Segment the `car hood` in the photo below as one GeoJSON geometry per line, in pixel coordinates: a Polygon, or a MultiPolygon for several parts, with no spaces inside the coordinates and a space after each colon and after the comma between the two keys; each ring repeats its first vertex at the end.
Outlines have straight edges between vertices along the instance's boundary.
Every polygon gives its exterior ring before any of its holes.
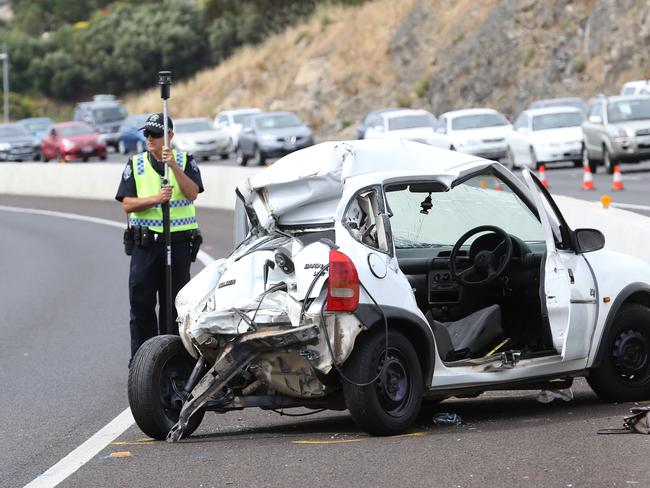
{"type": "Polygon", "coordinates": [[[473,140],[478,141],[489,142],[493,139],[502,139],[512,132],[512,126],[508,125],[509,126],[498,126],[463,130],[450,132],[449,136],[454,142],[459,141],[473,140]]]}
{"type": "Polygon", "coordinates": [[[634,130],[643,129],[650,129],[650,119],[640,119],[642,120],[624,121],[615,123],[611,123],[610,126],[617,129],[630,129],[634,130]]]}
{"type": "Polygon", "coordinates": [[[269,135],[277,137],[296,136],[307,136],[311,134],[309,128],[305,126],[295,126],[293,127],[280,128],[272,129],[266,129],[257,131],[259,135],[269,135]]]}
{"type": "Polygon", "coordinates": [[[98,142],[98,136],[94,134],[83,134],[85,135],[80,135],[62,136],[62,139],[66,139],[71,141],[78,145],[89,144],[93,144],[98,142]]]}
{"type": "Polygon", "coordinates": [[[17,144],[21,144],[28,143],[32,144],[35,143],[34,138],[29,136],[26,136],[20,135],[18,136],[12,136],[0,137],[0,142],[6,143],[17,144]]]}
{"type": "Polygon", "coordinates": [[[433,166],[439,171],[441,181],[448,185],[464,171],[479,164],[489,166],[492,162],[473,156],[401,139],[380,139],[321,143],[289,154],[262,171],[239,183],[237,191],[253,226],[258,226],[270,230],[277,226],[302,225],[316,226],[333,223],[346,183],[364,175],[369,180],[375,181],[379,178],[399,177],[414,172],[431,176],[433,166]],[[400,162],[397,169],[395,161],[400,162]]]}
{"type": "Polygon", "coordinates": [[[224,138],[228,137],[224,132],[215,130],[207,130],[205,131],[194,132],[188,133],[176,134],[175,138],[177,142],[196,143],[206,142],[224,139],[224,138]]]}
{"type": "Polygon", "coordinates": [[[582,129],[579,125],[578,127],[571,127],[559,128],[535,131],[531,132],[528,138],[530,142],[536,143],[545,142],[573,142],[582,140],[582,129]]]}

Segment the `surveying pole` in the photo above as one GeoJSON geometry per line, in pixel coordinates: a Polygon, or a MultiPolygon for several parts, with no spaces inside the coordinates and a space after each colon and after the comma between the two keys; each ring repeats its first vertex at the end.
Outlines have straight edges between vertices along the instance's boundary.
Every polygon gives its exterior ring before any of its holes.
{"type": "MultiPolygon", "coordinates": [[[[163,228],[165,251],[165,310],[166,324],[159,324],[160,332],[166,334],[175,334],[173,321],[172,286],[172,256],[170,220],[170,210],[169,201],[162,204],[163,222],[163,228]]],[[[168,99],[170,98],[171,76],[171,71],[159,71],[159,82],[163,104],[163,113],[164,147],[169,147],[168,124],[168,99]]],[[[164,175],[162,181],[162,186],[165,187],[169,186],[168,170],[168,165],[164,163],[164,175]]]]}

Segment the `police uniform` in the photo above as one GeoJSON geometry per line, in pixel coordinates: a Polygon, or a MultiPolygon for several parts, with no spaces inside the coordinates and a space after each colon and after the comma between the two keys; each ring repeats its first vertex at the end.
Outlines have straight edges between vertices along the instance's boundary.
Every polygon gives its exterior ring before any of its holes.
{"type": "MultiPolygon", "coordinates": [[[[131,359],[145,340],[164,332],[166,321],[165,261],[166,255],[163,230],[162,206],[158,205],[143,211],[133,212],[129,215],[129,224],[135,231],[135,242],[131,257],[129,280],[131,359]],[[159,309],[156,317],[156,302],[159,309]]],[[[175,299],[178,292],[190,279],[191,249],[193,239],[198,228],[194,206],[182,193],[173,173],[169,168],[168,175],[170,184],[173,188],[171,200],[169,201],[172,254],[172,295],[175,299]]],[[[131,157],[126,164],[115,199],[121,202],[126,197],[148,197],[159,193],[164,172],[164,162],[156,160],[149,151],[131,157]]],[[[191,180],[198,185],[199,193],[204,191],[199,167],[191,154],[173,150],[173,156],[176,163],[191,180]]],[[[162,120],[162,114],[152,114],[142,129],[157,128],[157,124],[162,120]]],[[[173,315],[172,321],[176,321],[176,309],[172,305],[173,315]]],[[[168,128],[174,127],[169,118],[168,128]]]]}

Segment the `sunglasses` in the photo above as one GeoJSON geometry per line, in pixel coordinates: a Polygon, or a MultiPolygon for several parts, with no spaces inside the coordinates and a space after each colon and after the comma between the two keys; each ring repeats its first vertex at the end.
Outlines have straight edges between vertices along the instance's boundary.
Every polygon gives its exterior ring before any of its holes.
{"type": "Polygon", "coordinates": [[[143,134],[145,138],[149,138],[150,137],[154,139],[158,139],[163,137],[163,134],[161,133],[154,133],[150,131],[144,129],[143,134]]]}

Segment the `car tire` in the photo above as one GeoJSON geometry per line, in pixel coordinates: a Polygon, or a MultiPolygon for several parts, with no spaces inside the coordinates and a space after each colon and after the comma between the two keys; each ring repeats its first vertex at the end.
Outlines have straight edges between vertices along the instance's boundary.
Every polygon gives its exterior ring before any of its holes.
{"type": "Polygon", "coordinates": [[[230,154],[228,153],[224,153],[220,154],[220,160],[225,160],[229,158],[230,156],[230,154]]]}
{"type": "Polygon", "coordinates": [[[390,330],[388,334],[388,353],[385,355],[386,337],[383,328],[378,328],[359,337],[351,355],[345,363],[343,370],[346,377],[356,383],[366,383],[374,378],[380,373],[376,381],[366,386],[359,386],[342,379],[345,402],[356,424],[362,429],[372,435],[392,435],[405,432],[416,419],[422,403],[423,383],[421,367],[415,349],[409,340],[400,331],[390,330]]]}
{"type": "Polygon", "coordinates": [[[206,162],[210,160],[210,156],[203,156],[202,159],[202,161],[206,162]]]}
{"type": "Polygon", "coordinates": [[[589,167],[591,173],[596,174],[598,165],[594,159],[589,157],[589,154],[585,144],[583,144],[582,149],[582,164],[583,168],[589,167]]]}
{"type": "Polygon", "coordinates": [[[235,152],[235,159],[237,164],[241,166],[246,166],[248,160],[248,156],[246,156],[241,148],[242,147],[237,147],[236,151],[235,152]]]}
{"type": "Polygon", "coordinates": [[[650,308],[640,304],[631,303],[623,306],[616,316],[613,323],[604,340],[604,355],[599,366],[590,371],[587,381],[596,394],[604,401],[619,402],[643,400],[650,398],[650,308]]]}
{"type": "Polygon", "coordinates": [[[611,156],[606,146],[604,146],[603,149],[603,164],[608,175],[609,174],[613,174],[614,165],[613,164],[611,160],[611,156]]]}
{"type": "Polygon", "coordinates": [[[118,143],[118,152],[121,154],[127,154],[128,151],[127,150],[126,146],[122,140],[121,139],[118,143]]]}
{"type": "Polygon", "coordinates": [[[107,158],[107,153],[104,153],[100,155],[99,158],[101,161],[105,161],[107,158]]]}
{"type": "Polygon", "coordinates": [[[579,168],[583,167],[583,161],[582,159],[578,159],[573,161],[574,168],[579,168]]]}
{"type": "Polygon", "coordinates": [[[257,145],[254,149],[253,159],[252,157],[251,161],[253,162],[253,166],[260,166],[265,164],[266,158],[264,154],[257,145]]]}
{"type": "MultiPolygon", "coordinates": [[[[155,439],[164,440],[168,433],[178,420],[183,401],[173,392],[182,390],[193,369],[195,361],[186,351],[179,337],[174,335],[160,335],[147,340],[136,353],[129,371],[128,384],[128,399],[133,416],[138,426],[146,435],[155,439]]],[[[191,435],[199,426],[206,411],[200,409],[190,418],[183,435],[185,437],[191,435]]]]}

